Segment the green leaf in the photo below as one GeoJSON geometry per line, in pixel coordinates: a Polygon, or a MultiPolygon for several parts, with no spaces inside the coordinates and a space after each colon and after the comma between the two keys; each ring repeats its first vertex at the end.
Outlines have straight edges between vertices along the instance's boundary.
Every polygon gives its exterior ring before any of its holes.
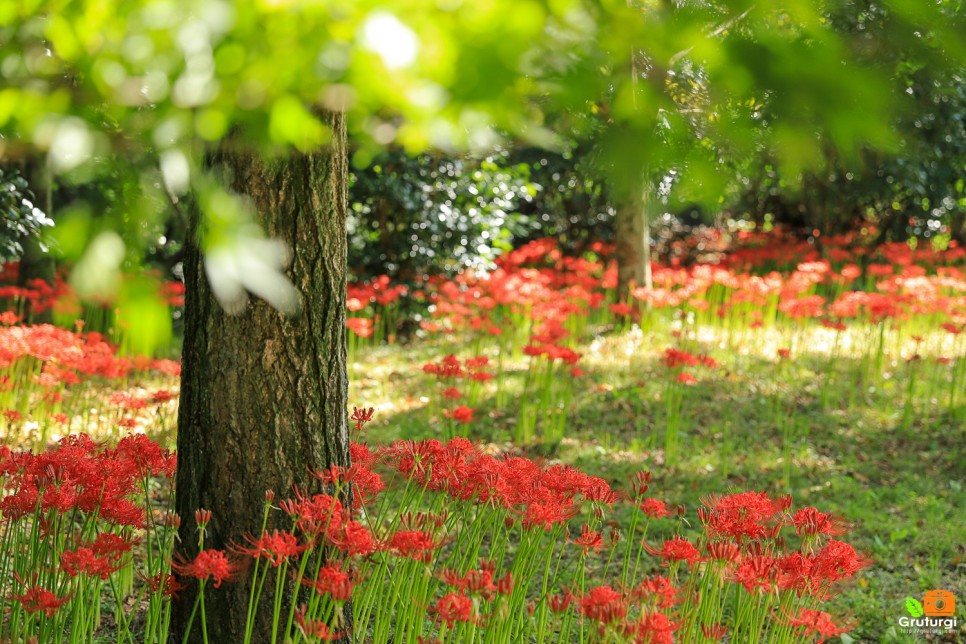
{"type": "Polygon", "coordinates": [[[117,323],[123,353],[130,355],[154,356],[159,349],[166,349],[171,343],[172,331],[171,312],[167,303],[160,294],[160,285],[149,276],[141,276],[127,279],[122,286],[116,304],[117,323]]]}
{"type": "Polygon", "coordinates": [[[921,603],[917,600],[911,597],[907,597],[905,601],[906,607],[909,613],[913,618],[917,618],[923,615],[923,608],[921,603]]]}

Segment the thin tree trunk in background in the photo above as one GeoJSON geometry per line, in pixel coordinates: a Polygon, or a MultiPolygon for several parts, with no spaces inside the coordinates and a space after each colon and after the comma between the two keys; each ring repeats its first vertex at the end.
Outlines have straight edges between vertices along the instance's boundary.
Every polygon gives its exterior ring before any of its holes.
{"type": "MultiPolygon", "coordinates": [[[[334,141],[327,151],[272,160],[233,151],[220,153],[212,161],[225,167],[230,189],[250,196],[259,214],[259,222],[268,236],[285,240],[294,256],[288,275],[303,297],[301,311],[289,317],[253,297],[239,315],[229,315],[216,303],[206,278],[197,238],[198,214],[193,215],[185,263],[186,301],[182,383],[178,428],[177,510],[182,522],[177,556],[191,561],[197,553],[196,509],[203,508],[213,512],[205,547],[223,549],[260,530],[265,492],[272,490],[279,500],[291,496],[294,485],[304,494],[322,492],[321,484],[309,475],[309,469],[322,469],[333,464],[349,466],[345,329],[347,164],[343,116],[328,115],[334,141]]],[[[251,569],[241,571],[238,581],[204,589],[209,642],[239,644],[243,639],[251,576],[251,569]]],[[[174,608],[171,641],[180,643],[198,591],[196,582],[180,593],[174,608]]],[[[270,642],[271,593],[266,584],[252,642],[270,642]]],[[[196,617],[190,642],[202,641],[196,617]]]]}
{"type": "Polygon", "coordinates": [[[618,208],[615,219],[616,231],[616,255],[618,267],[618,292],[621,300],[628,296],[628,290],[632,285],[652,287],[650,240],[650,211],[654,204],[652,186],[646,185],[642,191],[633,194],[632,198],[626,199],[618,208]]]}
{"type": "Polygon", "coordinates": [[[655,198],[655,190],[653,185],[646,183],[641,198],[640,216],[642,221],[641,241],[642,249],[642,258],[644,277],[644,286],[648,288],[653,288],[653,283],[651,261],[651,219],[652,211],[656,202],[655,198]]]}
{"type": "Polygon", "coordinates": [[[952,215],[949,226],[951,238],[961,245],[966,245],[966,211],[961,210],[952,215]]]}

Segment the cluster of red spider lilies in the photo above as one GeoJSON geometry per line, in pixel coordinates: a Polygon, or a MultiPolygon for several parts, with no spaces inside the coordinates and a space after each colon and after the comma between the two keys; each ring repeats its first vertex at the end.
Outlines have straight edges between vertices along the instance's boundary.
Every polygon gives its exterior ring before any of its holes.
{"type": "MultiPolygon", "coordinates": [[[[687,510],[648,494],[652,475],[641,471],[624,491],[614,490],[603,480],[564,465],[544,466],[527,458],[487,456],[466,439],[401,441],[373,450],[361,442],[352,444],[353,465],[313,473],[332,494],[291,492],[285,500],[266,490],[262,533],[241,535],[230,549],[205,548],[205,531],[212,514],[200,508],[194,517],[202,550],[192,561],[171,561],[178,518],[170,513],[170,487],[160,494],[156,484],[172,478],[176,457],[141,434],[125,438],[114,448],[98,445],[85,435],[74,435],[39,453],[1,450],[4,576],[1,589],[8,613],[0,634],[14,642],[34,636],[45,642],[65,632],[82,642],[102,630],[101,603],[108,599],[119,641],[166,641],[172,596],[190,582],[202,585],[193,627],[205,632],[204,589],[249,580],[252,606],[268,601],[273,607],[272,631],[283,641],[314,642],[337,638],[354,628],[360,640],[442,642],[571,641],[627,642],[716,641],[726,638],[788,642],[839,635],[850,627],[820,610],[823,602],[870,561],[838,538],[849,530],[843,518],[808,507],[793,509],[791,498],[749,492],[706,498],[696,512],[702,531],[685,535],[687,510]],[[651,522],[667,522],[676,536],[652,543],[647,535],[651,522]],[[631,524],[618,527],[611,518],[618,504],[630,506],[631,524]],[[142,630],[135,633],[132,605],[146,607],[142,630]],[[350,483],[354,490],[352,507],[343,505],[340,492],[350,483]],[[276,591],[289,580],[302,591],[286,597],[276,591]]],[[[256,611],[251,611],[245,642],[254,640],[256,611]]],[[[372,415],[364,411],[356,414],[360,428],[372,415]]]]}
{"type": "MultiPolygon", "coordinates": [[[[694,511],[648,494],[650,474],[641,472],[622,490],[569,466],[543,464],[521,456],[493,456],[464,438],[484,404],[513,408],[515,443],[558,442],[565,436],[571,399],[594,369],[592,361],[601,336],[652,333],[662,341],[648,350],[667,375],[661,382],[664,462],[671,464],[687,429],[687,390],[716,380],[741,346],[769,347],[777,379],[784,363],[808,352],[819,355],[821,405],[836,405],[870,383],[900,380],[901,427],[909,428],[925,405],[963,415],[966,278],[959,266],[964,252],[888,245],[864,252],[849,238],[823,239],[822,245],[747,234],[712,265],[653,265],[653,284],[618,292],[610,249],[598,243],[580,257],[568,257],[550,240],[536,241],[505,255],[489,274],[469,273],[407,289],[385,277],[349,286],[349,336],[352,360],[361,361],[366,345],[394,340],[405,297],[423,305],[421,333],[441,338],[442,356],[421,366],[440,440],[397,441],[380,448],[354,442],[352,467],[314,473],[330,494],[266,490],[264,533],[238,536],[231,549],[204,548],[209,513],[201,508],[195,517],[203,552],[193,561],[171,561],[178,518],[170,514],[170,482],[175,457],[138,432],[170,430],[179,363],[122,355],[94,318],[65,328],[30,322],[30,314],[52,308],[60,320],[82,312],[65,283],[0,287],[9,307],[0,316],[0,400],[7,446],[0,451],[1,595],[7,617],[0,625],[0,639],[46,641],[65,632],[80,642],[112,625],[118,641],[167,641],[171,595],[190,582],[201,584],[193,627],[205,632],[204,588],[251,582],[251,603],[270,602],[277,640],[317,642],[352,632],[359,641],[482,642],[530,641],[671,642],[819,640],[846,632],[852,623],[823,611],[824,603],[870,562],[843,540],[850,526],[839,516],[755,491],[709,497],[694,511]],[[96,430],[121,442],[98,444],[79,432],[96,430]],[[835,365],[843,356],[858,360],[859,367],[848,372],[835,365]],[[340,491],[352,484],[352,507],[344,506],[340,491]],[[303,589],[293,595],[273,592],[287,583],[303,589]],[[515,390],[506,385],[514,373],[522,381],[515,390]],[[657,523],[661,540],[647,537],[657,523]]],[[[795,437],[777,395],[773,418],[789,444],[795,437]]],[[[357,430],[372,418],[371,408],[354,414],[357,430]]],[[[182,293],[172,285],[165,291],[175,307],[182,293]]],[[[247,642],[255,639],[255,623],[249,620],[247,642]]]]}

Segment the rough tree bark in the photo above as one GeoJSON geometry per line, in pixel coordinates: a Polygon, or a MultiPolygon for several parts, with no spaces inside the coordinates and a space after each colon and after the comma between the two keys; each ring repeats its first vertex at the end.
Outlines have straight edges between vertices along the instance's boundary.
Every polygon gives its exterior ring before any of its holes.
{"type": "MultiPolygon", "coordinates": [[[[179,557],[190,560],[197,554],[196,509],[203,508],[213,512],[204,547],[221,549],[259,532],[265,492],[272,489],[280,499],[291,495],[293,486],[308,494],[322,491],[319,483],[309,475],[308,470],[349,464],[345,330],[347,165],[343,116],[327,115],[333,134],[333,145],[323,152],[268,159],[234,150],[223,150],[211,160],[225,168],[231,190],[251,197],[266,235],[286,241],[294,253],[288,276],[302,295],[302,308],[290,317],[253,297],[240,314],[228,315],[215,300],[205,276],[203,261],[196,239],[198,216],[191,226],[185,264],[186,300],[182,383],[178,429],[177,511],[181,518],[179,557]]],[[[205,596],[209,641],[230,644],[242,642],[252,571],[242,571],[234,583],[206,587],[205,596]]],[[[196,596],[197,583],[182,592],[174,607],[171,642],[180,642],[196,596]]],[[[253,642],[267,642],[271,617],[271,598],[264,596],[253,642]]],[[[197,623],[190,641],[202,641],[197,623]]]]}

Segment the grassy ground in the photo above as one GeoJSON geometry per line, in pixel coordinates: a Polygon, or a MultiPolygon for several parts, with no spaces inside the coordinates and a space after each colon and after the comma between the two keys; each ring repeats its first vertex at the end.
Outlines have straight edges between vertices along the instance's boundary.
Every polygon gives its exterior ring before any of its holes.
{"type": "MultiPolygon", "coordinates": [[[[586,375],[578,381],[569,405],[563,440],[515,447],[512,438],[526,375],[527,357],[505,366],[501,380],[488,383],[474,421],[465,427],[470,437],[504,451],[520,451],[577,466],[625,491],[634,472],[646,468],[653,473],[652,495],[674,504],[687,504],[689,521],[696,521],[695,508],[706,495],[747,489],[792,494],[797,506],[808,505],[841,514],[856,525],[848,540],[875,560],[873,565],[829,606],[834,613],[852,615],[859,624],[846,641],[895,642],[923,641],[901,633],[898,624],[907,596],[920,598],[929,589],[947,589],[966,604],[966,455],[961,411],[948,409],[948,391],[915,385],[912,407],[906,405],[911,369],[938,369],[928,360],[908,362],[897,352],[875,365],[859,351],[830,359],[829,336],[824,331],[780,333],[763,330],[731,337],[706,329],[692,337],[688,346],[713,356],[721,366],[684,390],[677,455],[670,464],[665,453],[667,370],[659,358],[672,341],[669,328],[617,334],[605,328],[579,348],[586,375]],[[793,337],[791,358],[780,361],[776,349],[793,337]],[[505,404],[497,405],[497,389],[506,396],[505,404]]],[[[438,416],[439,387],[419,369],[423,363],[451,353],[470,358],[466,345],[442,341],[427,341],[405,346],[359,350],[350,366],[350,404],[372,406],[378,411],[367,438],[372,443],[440,436],[447,421],[438,416]]],[[[947,634],[946,641],[958,641],[966,635],[962,618],[959,632],[947,634]]],[[[679,525],[685,535],[697,533],[699,525],[679,525]]]]}

